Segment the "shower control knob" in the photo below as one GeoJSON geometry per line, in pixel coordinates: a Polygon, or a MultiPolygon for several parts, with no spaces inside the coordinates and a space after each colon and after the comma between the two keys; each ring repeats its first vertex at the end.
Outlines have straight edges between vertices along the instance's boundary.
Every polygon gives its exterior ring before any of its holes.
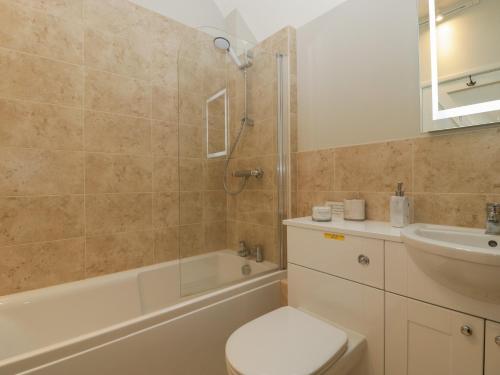
{"type": "Polygon", "coordinates": [[[370,263],[370,258],[362,254],[358,256],[358,263],[364,266],[368,266],[370,263]]]}
{"type": "Polygon", "coordinates": [[[495,337],[495,342],[499,347],[500,345],[500,336],[496,336],[498,337],[495,337]]]}
{"type": "Polygon", "coordinates": [[[461,333],[465,336],[472,336],[473,332],[473,331],[471,327],[467,325],[463,325],[461,328],[461,333]]]}

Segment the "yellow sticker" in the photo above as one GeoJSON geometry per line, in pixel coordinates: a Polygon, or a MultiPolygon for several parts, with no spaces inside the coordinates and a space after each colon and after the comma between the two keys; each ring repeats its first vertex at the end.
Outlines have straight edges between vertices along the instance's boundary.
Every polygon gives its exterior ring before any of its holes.
{"type": "Polygon", "coordinates": [[[324,232],[324,237],[325,239],[336,240],[342,241],[345,240],[345,236],[343,234],[325,233],[324,232]]]}

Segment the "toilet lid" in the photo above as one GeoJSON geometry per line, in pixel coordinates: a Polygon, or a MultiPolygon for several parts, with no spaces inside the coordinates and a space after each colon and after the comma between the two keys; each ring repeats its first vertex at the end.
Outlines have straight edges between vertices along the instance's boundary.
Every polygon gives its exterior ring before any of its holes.
{"type": "Polygon", "coordinates": [[[345,332],[323,321],[291,307],[283,307],[262,316],[242,326],[231,335],[226,344],[226,358],[232,368],[241,374],[248,375],[299,375],[314,374],[335,362],[345,351],[347,347],[347,336],[345,332]]]}

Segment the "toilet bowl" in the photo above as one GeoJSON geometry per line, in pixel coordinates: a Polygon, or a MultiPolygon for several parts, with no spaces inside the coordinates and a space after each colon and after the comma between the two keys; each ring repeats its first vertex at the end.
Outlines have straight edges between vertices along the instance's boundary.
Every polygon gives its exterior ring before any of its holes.
{"type": "Polygon", "coordinates": [[[346,375],[360,362],[365,344],[364,337],[354,332],[338,328],[333,325],[295,308],[287,306],[280,308],[262,316],[242,326],[231,335],[226,344],[226,359],[227,371],[229,375],[346,375]]]}

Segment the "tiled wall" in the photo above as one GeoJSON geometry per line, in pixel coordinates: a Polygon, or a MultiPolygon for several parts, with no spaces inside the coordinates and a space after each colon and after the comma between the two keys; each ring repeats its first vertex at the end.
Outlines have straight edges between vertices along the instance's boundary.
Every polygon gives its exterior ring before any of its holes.
{"type": "Polygon", "coordinates": [[[393,193],[397,182],[402,181],[412,202],[412,222],[417,222],[476,227],[485,227],[485,206],[487,201],[500,201],[500,127],[485,128],[465,129],[451,133],[444,133],[419,137],[414,139],[306,152],[301,152],[295,155],[296,163],[294,182],[297,192],[294,216],[309,216],[313,205],[321,204],[326,200],[341,200],[351,198],[361,198],[367,201],[367,219],[389,221],[389,198],[393,193]]]}
{"type": "MultiPolygon", "coordinates": [[[[178,91],[177,51],[180,45],[201,43],[209,40],[208,36],[123,0],[86,0],[52,1],[0,0],[0,295],[109,273],[177,258],[179,241],[187,248],[198,250],[190,232],[178,229],[200,213],[190,211],[189,205],[202,199],[190,187],[201,161],[201,149],[194,164],[191,159],[199,144],[192,135],[201,133],[201,107],[195,102],[189,85],[194,80],[180,80],[181,96],[178,91]],[[181,156],[180,190],[179,185],[179,152],[181,156]],[[183,207],[183,215],[179,215],[179,204],[183,207]]],[[[209,61],[206,53],[200,61],[209,61]]]]}
{"type": "MultiPolygon", "coordinates": [[[[276,54],[282,53],[290,57],[290,60],[295,61],[295,30],[291,28],[285,28],[259,44],[254,51],[254,65],[248,69],[248,103],[249,117],[254,120],[254,126],[247,128],[238,147],[235,152],[229,171],[260,168],[264,169],[264,177],[260,179],[250,178],[244,190],[240,194],[233,196],[228,196],[228,243],[231,248],[237,249],[239,240],[244,240],[248,246],[262,245],[265,259],[279,264],[279,258],[277,210],[277,183],[276,176],[277,154],[277,77],[276,54]]],[[[232,104],[231,137],[233,142],[239,130],[244,100],[244,92],[241,72],[236,72],[232,76],[236,90],[230,91],[230,100],[232,104]]],[[[230,177],[232,190],[237,190],[240,180],[230,177]]],[[[291,73],[295,78],[295,67],[295,63],[291,68],[291,73]]],[[[294,86],[291,90],[296,91],[294,86]]]]}

